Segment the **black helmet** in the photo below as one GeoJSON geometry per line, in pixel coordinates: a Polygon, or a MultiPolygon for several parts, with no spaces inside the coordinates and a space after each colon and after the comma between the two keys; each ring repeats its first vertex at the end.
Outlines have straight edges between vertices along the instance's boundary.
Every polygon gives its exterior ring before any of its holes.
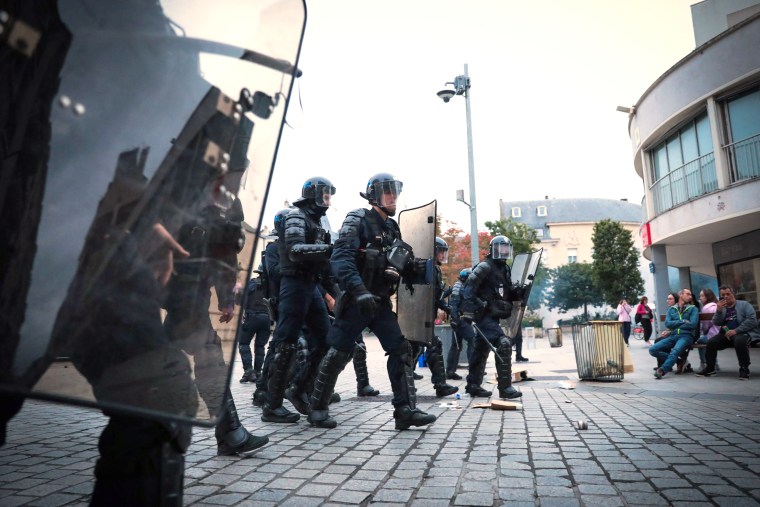
{"type": "Polygon", "coordinates": [[[274,217],[274,230],[279,230],[280,223],[284,220],[284,219],[290,212],[292,208],[286,208],[277,212],[274,217]]]}
{"type": "Polygon", "coordinates": [[[512,243],[506,236],[500,235],[494,237],[490,242],[490,255],[492,259],[499,260],[512,259],[512,243]]]}
{"type": "Polygon", "coordinates": [[[378,206],[382,209],[390,216],[395,215],[395,207],[396,199],[401,192],[403,187],[403,183],[394,178],[394,176],[388,173],[379,173],[372,176],[367,183],[366,193],[360,193],[361,196],[368,200],[370,204],[378,206]],[[388,195],[393,195],[392,202],[383,197],[388,195]],[[393,208],[389,208],[392,204],[393,208]]]}
{"type": "Polygon", "coordinates": [[[435,252],[436,260],[439,253],[444,253],[443,258],[439,262],[442,264],[446,264],[448,260],[448,252],[449,248],[447,243],[441,237],[435,237],[435,252]]]}
{"type": "Polygon", "coordinates": [[[459,275],[459,279],[461,282],[465,282],[472,271],[472,269],[470,268],[465,268],[460,271],[459,275]]]}
{"type": "Polygon", "coordinates": [[[293,203],[297,205],[307,200],[309,200],[320,207],[327,208],[330,206],[330,196],[335,195],[336,189],[328,179],[323,177],[312,177],[305,181],[302,187],[302,191],[301,198],[293,203]]]}

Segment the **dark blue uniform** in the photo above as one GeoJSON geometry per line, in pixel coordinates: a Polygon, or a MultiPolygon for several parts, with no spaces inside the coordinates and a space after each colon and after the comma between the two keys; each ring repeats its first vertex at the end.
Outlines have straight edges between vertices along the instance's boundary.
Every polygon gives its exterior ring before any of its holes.
{"type": "MultiPolygon", "coordinates": [[[[511,359],[512,345],[499,324],[499,320],[508,318],[511,314],[512,306],[511,302],[519,298],[512,288],[510,268],[504,260],[494,260],[490,255],[474,267],[465,284],[461,306],[462,317],[470,322],[474,321],[487,340],[495,347],[497,352],[496,363],[499,394],[503,398],[515,398],[522,395],[512,387],[511,359]]],[[[482,383],[486,364],[491,349],[481,336],[473,338],[474,344],[467,379],[467,392],[474,396],[490,396],[489,392],[480,387],[482,383]]]]}
{"type": "Polygon", "coordinates": [[[270,336],[270,327],[271,323],[268,309],[264,301],[265,295],[261,277],[250,279],[246,287],[245,305],[238,347],[245,372],[241,382],[252,380],[260,374],[264,362],[266,345],[270,336]],[[250,344],[255,336],[253,356],[250,344]]]}
{"type": "MultiPolygon", "coordinates": [[[[412,375],[413,357],[409,343],[403,335],[392,307],[390,298],[396,292],[398,281],[386,276],[387,253],[396,240],[401,240],[401,234],[397,223],[391,217],[383,218],[375,208],[355,210],[349,213],[344,221],[331,258],[332,272],[344,293],[339,300],[336,319],[327,336],[327,342],[330,348],[321,363],[311,400],[310,423],[323,427],[334,427],[337,423],[328,415],[328,402],[338,376],[349,358],[356,344],[356,336],[367,327],[376,335],[388,355],[387,368],[393,392],[394,415],[397,429],[405,429],[412,425],[417,426],[433,422],[436,418],[416,409],[416,392],[412,375]]],[[[401,274],[409,279],[414,278],[414,270],[410,269],[401,274]]]]}
{"type": "Polygon", "coordinates": [[[320,360],[326,350],[325,337],[330,326],[327,309],[319,283],[328,263],[331,250],[329,233],[321,228],[320,219],[325,210],[312,205],[311,200],[305,199],[294,204],[300,207],[293,210],[284,218],[279,243],[279,263],[280,281],[277,323],[272,342],[274,353],[268,374],[267,400],[264,404],[262,418],[266,422],[296,422],[298,414],[291,413],[282,406],[287,380],[289,363],[295,352],[300,334],[304,333],[309,349],[309,356],[294,380],[293,391],[288,393],[288,398],[300,412],[308,412],[308,392],[320,360]]]}
{"type": "Polygon", "coordinates": [[[471,325],[460,319],[460,307],[462,292],[464,285],[461,280],[457,280],[453,287],[449,298],[451,327],[454,334],[453,339],[457,342],[453,342],[448,354],[446,364],[447,375],[455,374],[463,341],[466,341],[468,345],[467,353],[468,361],[472,353],[474,332],[471,325]]]}
{"type": "MultiPolygon", "coordinates": [[[[264,294],[268,300],[268,306],[270,320],[276,322],[278,317],[277,310],[280,283],[279,260],[279,241],[275,240],[266,246],[262,261],[262,267],[267,280],[268,294],[264,294]]],[[[263,406],[265,399],[267,388],[269,367],[274,355],[274,349],[271,341],[267,349],[261,373],[256,380],[256,390],[252,396],[252,403],[256,406],[263,406]]],[[[276,228],[273,232],[277,234],[276,228]]]]}

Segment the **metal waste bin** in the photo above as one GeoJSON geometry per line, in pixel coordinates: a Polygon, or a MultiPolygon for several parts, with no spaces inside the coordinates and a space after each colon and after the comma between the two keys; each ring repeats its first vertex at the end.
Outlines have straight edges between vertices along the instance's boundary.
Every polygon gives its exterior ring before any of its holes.
{"type": "Polygon", "coordinates": [[[554,348],[558,347],[562,347],[563,343],[562,338],[562,332],[560,328],[556,327],[547,329],[547,334],[549,341],[550,347],[554,348]]]}
{"type": "Polygon", "coordinates": [[[588,323],[572,325],[572,333],[578,373],[580,380],[615,381],[621,381],[624,377],[624,343],[621,329],[622,323],[617,321],[592,321],[588,323]]]}

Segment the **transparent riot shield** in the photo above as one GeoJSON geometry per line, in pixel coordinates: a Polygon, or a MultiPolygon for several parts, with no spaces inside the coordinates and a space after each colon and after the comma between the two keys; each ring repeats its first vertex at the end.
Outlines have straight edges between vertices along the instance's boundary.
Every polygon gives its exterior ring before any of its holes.
{"type": "Polygon", "coordinates": [[[518,285],[522,285],[526,288],[524,296],[522,300],[514,301],[512,312],[509,318],[502,321],[501,323],[506,335],[512,339],[516,336],[521,324],[524,313],[526,308],[535,274],[538,268],[543,250],[542,248],[533,252],[520,254],[516,255],[511,266],[511,279],[513,286],[518,285]]]}
{"type": "MultiPolygon", "coordinates": [[[[399,287],[397,301],[397,311],[399,324],[404,335],[408,340],[429,344],[434,336],[435,308],[435,289],[432,283],[413,285],[413,292],[403,284],[399,287]]],[[[402,211],[399,215],[399,224],[403,240],[413,247],[414,257],[428,259],[431,267],[434,259],[436,200],[428,204],[420,207],[402,211]]]]}
{"type": "Polygon", "coordinates": [[[228,389],[240,311],[234,296],[235,285],[249,280],[256,235],[244,235],[244,229],[258,231],[287,106],[291,94],[305,22],[303,0],[186,2],[182,0],[139,2],[127,0],[67,0],[54,9],[44,2],[18,2],[1,22],[18,40],[0,46],[0,89],[8,100],[0,109],[0,130],[13,134],[0,147],[0,198],[3,214],[0,314],[0,391],[129,414],[214,425],[228,389]]]}

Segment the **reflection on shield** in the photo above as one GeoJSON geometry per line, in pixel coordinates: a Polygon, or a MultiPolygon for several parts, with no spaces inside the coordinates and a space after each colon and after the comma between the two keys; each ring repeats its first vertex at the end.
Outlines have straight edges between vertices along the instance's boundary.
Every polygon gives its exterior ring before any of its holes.
{"type": "MultiPolygon", "coordinates": [[[[428,344],[432,342],[434,331],[435,305],[434,303],[435,289],[432,283],[415,285],[413,293],[403,285],[399,288],[397,300],[397,310],[399,324],[404,335],[409,340],[428,344]]],[[[403,240],[412,246],[415,258],[430,259],[433,263],[435,238],[435,221],[437,200],[420,207],[402,211],[399,215],[399,224],[403,240]]]]}
{"type": "MultiPolygon", "coordinates": [[[[234,304],[234,285],[248,279],[255,245],[244,245],[243,222],[257,232],[294,77],[305,19],[302,0],[277,0],[265,3],[225,0],[215,2],[214,11],[235,13],[244,29],[230,30],[235,19],[194,16],[184,2],[150,2],[140,9],[125,8],[114,0],[60,2],[53,15],[60,17],[42,31],[29,56],[0,44],[0,61],[18,68],[20,72],[0,72],[0,89],[14,91],[8,107],[0,111],[0,127],[14,125],[7,153],[31,153],[30,157],[4,158],[0,195],[14,194],[4,226],[15,244],[5,270],[0,271],[0,313],[9,316],[0,335],[0,391],[129,414],[214,426],[228,390],[239,311],[234,304]],[[257,30],[250,30],[251,20],[258,20],[257,30]]],[[[22,21],[34,27],[34,3],[30,4],[22,21]]],[[[50,15],[47,3],[38,7],[50,15]]]]}
{"type": "Polygon", "coordinates": [[[513,286],[518,285],[525,285],[526,289],[524,299],[513,302],[513,307],[512,312],[509,318],[502,321],[501,323],[506,335],[510,338],[514,338],[517,334],[526,308],[535,275],[539,265],[543,250],[542,248],[536,251],[516,255],[511,267],[511,279],[513,286]]]}

